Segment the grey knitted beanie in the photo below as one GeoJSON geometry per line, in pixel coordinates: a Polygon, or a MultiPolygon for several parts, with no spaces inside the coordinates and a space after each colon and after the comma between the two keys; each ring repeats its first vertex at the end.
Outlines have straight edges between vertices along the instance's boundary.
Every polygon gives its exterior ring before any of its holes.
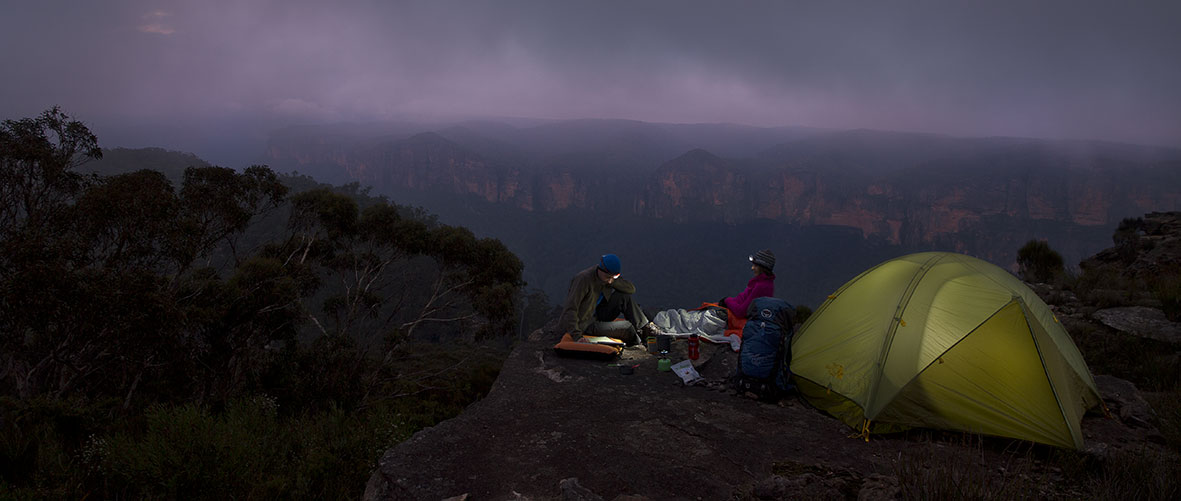
{"type": "Polygon", "coordinates": [[[757,252],[749,257],[749,260],[754,264],[761,266],[769,271],[773,271],[775,263],[775,257],[772,251],[768,249],[764,249],[757,252]]]}

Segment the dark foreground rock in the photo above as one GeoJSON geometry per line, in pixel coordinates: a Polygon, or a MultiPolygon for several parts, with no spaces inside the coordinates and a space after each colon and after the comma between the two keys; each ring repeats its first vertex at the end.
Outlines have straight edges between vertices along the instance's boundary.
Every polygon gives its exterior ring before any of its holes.
{"type": "Polygon", "coordinates": [[[1124,220],[1131,225],[1121,224],[1112,239],[1117,244],[1079,263],[1082,269],[1110,279],[1119,278],[1141,287],[1152,282],[1163,275],[1175,274],[1181,267],[1181,212],[1153,212],[1135,220],[1124,220]]]}
{"type": "MultiPolygon", "coordinates": [[[[795,398],[776,404],[762,403],[710,385],[684,386],[675,374],[656,371],[656,359],[641,350],[626,350],[621,363],[638,366],[633,375],[624,375],[609,362],[556,357],[549,341],[526,341],[511,353],[491,393],[455,418],[421,431],[386,453],[366,486],[364,499],[715,499],[788,497],[887,499],[897,496],[897,462],[906,457],[966,456],[999,463],[1007,461],[1006,445],[981,447],[978,442],[921,431],[874,437],[868,442],[851,437],[851,428],[795,398]]],[[[1111,419],[1096,411],[1083,422],[1088,448],[1103,454],[1122,447],[1138,447],[1160,434],[1150,427],[1131,386],[1104,379],[1100,392],[1120,392],[1111,419]],[[1126,408],[1128,423],[1121,421],[1120,411],[1126,408]]],[[[735,356],[724,347],[707,345],[699,371],[713,382],[732,372],[735,356]]]]}
{"type": "Polygon", "coordinates": [[[1138,336],[1181,345],[1181,322],[1173,322],[1168,319],[1163,311],[1159,309],[1140,306],[1105,308],[1092,313],[1092,317],[1101,323],[1117,331],[1138,336]]]}

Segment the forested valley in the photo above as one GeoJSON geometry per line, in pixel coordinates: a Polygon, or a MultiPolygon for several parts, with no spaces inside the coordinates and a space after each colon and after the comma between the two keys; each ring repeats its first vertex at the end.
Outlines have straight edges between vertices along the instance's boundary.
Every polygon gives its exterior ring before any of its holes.
{"type": "Polygon", "coordinates": [[[264,165],[237,170],[194,161],[183,168],[162,151],[159,166],[103,175],[86,170],[87,164],[104,156],[97,137],[84,124],[54,107],[36,117],[4,121],[0,131],[0,498],[356,498],[382,452],[416,431],[453,415],[488,391],[515,335],[522,329],[522,314],[544,315],[549,305],[535,299],[525,312],[521,261],[496,239],[478,238],[465,228],[446,225],[421,209],[402,206],[351,185],[332,187],[301,175],[279,175],[264,165]]]}

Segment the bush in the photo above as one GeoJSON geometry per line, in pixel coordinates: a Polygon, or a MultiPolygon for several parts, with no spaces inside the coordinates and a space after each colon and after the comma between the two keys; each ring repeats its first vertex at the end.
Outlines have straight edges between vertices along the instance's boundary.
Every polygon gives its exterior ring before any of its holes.
{"type": "Polygon", "coordinates": [[[795,322],[798,324],[803,324],[812,315],[813,311],[811,308],[805,305],[798,305],[795,309],[795,322]]]}
{"type": "Polygon", "coordinates": [[[274,398],[259,396],[234,402],[219,414],[197,405],[156,406],[148,410],[144,430],[130,430],[106,437],[95,437],[83,449],[87,467],[103,480],[93,486],[107,497],[174,499],[336,499],[357,497],[382,453],[424,425],[418,419],[406,419],[401,413],[417,406],[378,406],[358,413],[335,409],[316,415],[280,417],[274,398]]]}
{"type": "Polygon", "coordinates": [[[1152,287],[1154,295],[1161,303],[1161,308],[1169,319],[1174,322],[1181,321],[1181,274],[1174,271],[1170,273],[1160,273],[1155,279],[1152,287]]]}
{"type": "Polygon", "coordinates": [[[898,479],[901,497],[907,499],[1127,499],[1173,500],[1181,494],[1181,486],[1175,481],[1181,473],[1181,464],[1174,453],[1144,449],[1136,450],[1116,450],[1104,456],[1065,449],[1033,447],[1021,453],[1008,447],[998,456],[991,454],[1000,443],[992,439],[966,434],[965,440],[956,447],[903,451],[894,465],[893,473],[898,479]]]}
{"type": "Polygon", "coordinates": [[[894,475],[898,478],[902,499],[1016,499],[1037,494],[1045,479],[1033,478],[1029,458],[1012,453],[1006,456],[1004,467],[999,469],[1001,475],[994,475],[990,468],[982,466],[985,453],[985,442],[982,436],[965,434],[955,448],[947,449],[935,449],[923,448],[919,451],[900,454],[899,459],[894,466],[894,475]],[[953,452],[961,447],[968,448],[971,453],[953,452]],[[934,450],[940,457],[934,458],[929,456],[934,450]]]}
{"type": "MultiPolygon", "coordinates": [[[[383,366],[387,376],[368,398],[359,395],[355,384],[341,379],[356,376],[356,371],[320,372],[313,382],[301,382],[298,363],[285,376],[269,383],[292,383],[294,389],[314,390],[302,397],[291,391],[282,399],[263,394],[236,398],[222,405],[158,404],[141,411],[123,411],[117,399],[86,407],[68,401],[0,399],[0,499],[84,498],[211,499],[333,499],[358,497],[382,453],[419,430],[459,414],[470,403],[488,393],[499,372],[504,353],[475,348],[411,347],[400,348],[392,364],[383,366]],[[354,394],[348,407],[330,396],[335,391],[354,394]]],[[[342,358],[343,344],[324,348],[339,355],[328,362],[362,361],[371,369],[380,365],[377,360],[342,358]]],[[[302,347],[299,359],[314,357],[318,352],[302,347]]]]}
{"type": "Polygon", "coordinates": [[[1023,280],[1032,282],[1049,283],[1056,278],[1065,274],[1062,256],[1051,248],[1047,242],[1039,240],[1030,240],[1018,250],[1017,262],[1019,266],[1019,273],[1023,280]]]}
{"type": "Polygon", "coordinates": [[[1162,341],[1121,334],[1113,334],[1106,330],[1097,328],[1089,324],[1072,325],[1067,326],[1074,342],[1082,354],[1092,374],[1109,374],[1132,382],[1142,391],[1171,391],[1181,388],[1181,359],[1175,353],[1175,346],[1162,341]],[[1113,336],[1119,336],[1119,340],[1113,340],[1113,336]]]}
{"type": "Polygon", "coordinates": [[[1099,499],[1173,500],[1181,498],[1181,485],[1176,480],[1181,477],[1181,466],[1174,455],[1142,449],[1134,452],[1120,452],[1112,454],[1102,461],[1100,470],[1092,473],[1085,484],[1088,496],[1099,499]]]}
{"type": "Polygon", "coordinates": [[[146,430],[120,433],[108,438],[96,438],[88,447],[96,463],[90,466],[100,471],[118,489],[113,494],[152,498],[228,498],[234,496],[256,497],[275,485],[273,474],[293,452],[289,441],[276,421],[275,409],[265,397],[250,401],[234,402],[223,415],[215,416],[206,409],[192,404],[151,407],[146,414],[146,430]]]}
{"type": "Polygon", "coordinates": [[[1145,231],[1145,221],[1141,218],[1126,218],[1121,221],[1112,237],[1117,254],[1125,264],[1130,264],[1135,261],[1140,251],[1142,244],[1141,234],[1145,231]]]}
{"type": "Polygon", "coordinates": [[[1169,446],[1175,450],[1181,451],[1181,388],[1163,392],[1145,392],[1143,396],[1156,413],[1157,421],[1157,426],[1169,446]]]}
{"type": "Polygon", "coordinates": [[[505,354],[477,348],[427,346],[403,346],[388,364],[348,354],[350,343],[323,343],[294,356],[298,362],[286,367],[290,372],[272,381],[294,384],[282,399],[263,394],[230,401],[221,411],[191,404],[150,406],[140,425],[90,440],[83,448],[89,470],[102,472],[102,490],[108,497],[156,498],[251,499],[293,498],[332,499],[357,497],[383,452],[419,430],[459,414],[470,403],[488,393],[499,372],[505,354]],[[368,396],[362,394],[357,375],[377,368],[383,374],[368,396]],[[361,364],[361,370],[331,370],[326,366],[347,364],[361,364]],[[327,356],[324,364],[309,365],[317,356],[327,356]],[[342,402],[331,395],[348,395],[342,402]]]}
{"type": "Polygon", "coordinates": [[[86,473],[81,465],[80,451],[89,438],[103,431],[103,427],[116,403],[108,400],[84,407],[73,402],[42,399],[18,400],[5,397],[0,399],[0,499],[16,499],[77,498],[83,497],[82,485],[86,473]]]}

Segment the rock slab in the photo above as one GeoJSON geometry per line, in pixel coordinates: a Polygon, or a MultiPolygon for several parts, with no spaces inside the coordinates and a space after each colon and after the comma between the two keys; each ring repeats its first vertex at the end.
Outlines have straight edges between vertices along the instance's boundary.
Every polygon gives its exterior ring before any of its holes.
{"type": "Polygon", "coordinates": [[[1103,324],[1116,330],[1125,333],[1172,343],[1181,343],[1181,323],[1169,321],[1163,311],[1158,309],[1140,306],[1129,306],[1103,309],[1093,312],[1092,317],[1103,324]]]}

